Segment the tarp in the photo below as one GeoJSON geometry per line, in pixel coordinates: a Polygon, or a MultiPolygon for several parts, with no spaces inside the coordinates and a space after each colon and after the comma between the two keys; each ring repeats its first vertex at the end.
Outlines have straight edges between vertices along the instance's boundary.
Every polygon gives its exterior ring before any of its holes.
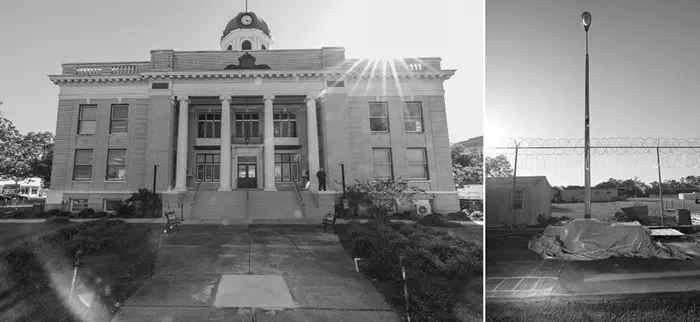
{"type": "Polygon", "coordinates": [[[564,260],[598,260],[613,257],[630,257],[676,259],[686,259],[691,258],[677,249],[651,240],[651,231],[637,222],[627,223],[615,223],[611,224],[594,219],[576,219],[560,228],[548,227],[544,234],[530,241],[528,247],[539,254],[544,258],[554,258],[564,260]]]}

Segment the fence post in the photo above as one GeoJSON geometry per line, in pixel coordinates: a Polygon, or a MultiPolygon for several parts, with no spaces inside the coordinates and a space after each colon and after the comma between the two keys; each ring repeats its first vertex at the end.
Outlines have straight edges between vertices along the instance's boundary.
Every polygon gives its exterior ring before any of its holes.
{"type": "Polygon", "coordinates": [[[664,226],[664,208],[663,197],[662,180],[661,169],[660,156],[660,152],[659,143],[657,142],[656,152],[657,156],[658,174],[659,195],[659,199],[661,210],[660,218],[661,220],[661,226],[664,226]]]}

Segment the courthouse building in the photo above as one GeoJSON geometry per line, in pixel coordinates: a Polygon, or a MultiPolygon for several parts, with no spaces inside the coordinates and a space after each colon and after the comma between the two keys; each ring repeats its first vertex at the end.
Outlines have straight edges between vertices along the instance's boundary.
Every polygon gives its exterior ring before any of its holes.
{"type": "Polygon", "coordinates": [[[261,204],[276,204],[281,209],[288,203],[306,204],[302,210],[308,217],[331,209],[342,189],[340,164],[344,162],[346,182],[350,184],[360,180],[406,177],[429,193],[424,198],[432,199],[438,212],[458,211],[458,199],[452,175],[443,84],[456,71],[441,69],[441,58],[421,58],[378,60],[345,58],[345,48],[327,47],[316,49],[274,49],[273,38],[266,22],[251,12],[241,12],[227,24],[220,39],[220,50],[190,51],[152,50],[148,61],[62,64],[62,74],[48,76],[60,88],[51,193],[47,201],[50,208],[62,204],[75,211],[88,207],[101,211],[143,187],[178,194],[190,213],[200,217],[227,207],[241,207],[257,198],[261,204]],[[316,174],[320,167],[327,173],[328,192],[319,192],[316,174]],[[309,191],[303,189],[306,170],[311,174],[309,191]]]}

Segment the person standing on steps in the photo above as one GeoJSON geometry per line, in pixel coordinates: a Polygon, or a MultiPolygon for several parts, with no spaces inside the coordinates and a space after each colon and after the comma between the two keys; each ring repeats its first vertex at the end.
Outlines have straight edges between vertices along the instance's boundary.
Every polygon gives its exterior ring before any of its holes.
{"type": "Polygon", "coordinates": [[[319,191],[326,191],[326,174],[323,169],[324,168],[320,168],[316,175],[318,180],[319,187],[319,191]]]}

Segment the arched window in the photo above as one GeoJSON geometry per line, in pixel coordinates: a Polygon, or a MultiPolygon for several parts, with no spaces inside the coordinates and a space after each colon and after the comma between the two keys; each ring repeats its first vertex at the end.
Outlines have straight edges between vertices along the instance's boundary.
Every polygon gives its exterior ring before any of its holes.
{"type": "Polygon", "coordinates": [[[267,50],[267,49],[265,45],[262,45],[261,49],[262,47],[262,50],[267,50]]]}
{"type": "Polygon", "coordinates": [[[252,45],[250,41],[246,40],[244,42],[243,40],[242,47],[241,45],[243,51],[244,50],[250,50],[252,49],[252,45]]]}
{"type": "Polygon", "coordinates": [[[232,45],[229,45],[227,48],[227,50],[232,50],[232,45]]]}

